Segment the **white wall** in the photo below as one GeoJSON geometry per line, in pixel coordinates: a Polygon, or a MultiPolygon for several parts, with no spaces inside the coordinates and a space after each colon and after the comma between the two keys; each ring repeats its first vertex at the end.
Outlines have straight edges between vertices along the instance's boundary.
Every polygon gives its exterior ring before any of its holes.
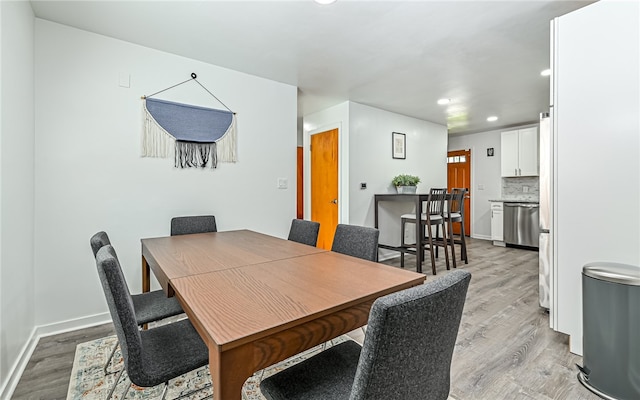
{"type": "MultiPolygon", "coordinates": [[[[35,255],[36,325],[57,324],[106,312],[106,306],[89,246],[89,236],[100,230],[107,230],[116,248],[132,293],[139,292],[141,287],[140,256],[140,238],[168,235],[171,216],[211,213],[216,215],[219,230],[247,228],[283,237],[287,235],[291,219],[295,217],[296,147],[296,87],[248,75],[42,20],[36,19],[36,84],[35,255]],[[238,164],[220,164],[216,170],[174,169],[173,160],[140,158],[141,95],[147,95],[189,78],[191,72],[197,73],[200,82],[238,114],[238,164]],[[119,87],[119,76],[123,73],[131,76],[131,88],[119,87]],[[289,187],[285,190],[275,188],[279,177],[288,179],[289,187]]],[[[213,98],[196,83],[190,82],[157,97],[220,108],[213,98]]]]}
{"type": "Polygon", "coordinates": [[[561,17],[557,21],[556,63],[554,70],[556,81],[555,101],[556,169],[555,213],[556,253],[555,264],[557,292],[557,329],[571,336],[570,351],[582,355],[582,305],[581,274],[584,264],[595,261],[609,261],[640,265],[640,119],[638,111],[640,107],[639,55],[640,43],[640,5],[636,2],[601,1],[561,17]]]}
{"type": "Polygon", "coordinates": [[[1,39],[0,86],[0,240],[0,398],[4,398],[16,381],[10,381],[11,372],[27,361],[19,357],[30,344],[29,340],[34,329],[35,314],[34,291],[34,148],[34,24],[33,13],[28,2],[4,2],[0,3],[1,39]]]}
{"type": "MultiPolygon", "coordinates": [[[[417,189],[418,193],[427,193],[431,187],[446,187],[447,183],[446,155],[447,151],[447,130],[445,126],[409,117],[360,104],[350,102],[350,148],[349,159],[350,223],[355,225],[374,226],[374,194],[395,193],[395,188],[390,182],[398,174],[418,175],[422,180],[417,189]],[[406,159],[392,159],[392,131],[406,134],[406,159]],[[367,189],[359,189],[362,182],[367,183],[367,189]]],[[[412,203],[387,203],[380,203],[379,217],[380,243],[391,245],[400,245],[400,214],[413,211],[412,203]]],[[[399,255],[395,252],[380,251],[380,258],[399,255]]],[[[414,233],[407,232],[408,237],[413,237],[414,233]]]]}
{"type": "MultiPolygon", "coordinates": [[[[404,173],[420,176],[422,182],[418,186],[418,192],[427,193],[430,187],[446,187],[446,162],[447,130],[444,126],[352,102],[346,102],[322,111],[304,117],[305,135],[305,154],[308,154],[309,135],[338,127],[340,138],[340,211],[339,222],[367,226],[374,226],[374,193],[395,193],[395,189],[390,183],[394,176],[404,173]],[[405,160],[393,159],[391,155],[391,138],[392,132],[406,133],[407,152],[405,160]],[[367,190],[359,189],[362,182],[367,183],[367,190]]],[[[395,245],[400,244],[400,221],[399,217],[402,213],[412,211],[411,202],[405,203],[385,203],[381,206],[379,218],[381,231],[380,243],[395,245]]],[[[310,198],[310,186],[309,165],[305,160],[305,200],[310,198]]],[[[399,254],[385,251],[380,253],[381,259],[399,254]]],[[[310,203],[305,201],[305,215],[307,219],[310,214],[310,203]]]]}
{"type": "Polygon", "coordinates": [[[518,129],[536,125],[524,125],[517,127],[513,127],[477,133],[449,137],[448,151],[471,149],[471,181],[472,185],[471,202],[471,236],[475,238],[490,240],[491,234],[491,216],[489,200],[502,198],[501,155],[501,132],[509,130],[518,129]],[[494,157],[487,157],[487,148],[494,148],[494,157]]]}

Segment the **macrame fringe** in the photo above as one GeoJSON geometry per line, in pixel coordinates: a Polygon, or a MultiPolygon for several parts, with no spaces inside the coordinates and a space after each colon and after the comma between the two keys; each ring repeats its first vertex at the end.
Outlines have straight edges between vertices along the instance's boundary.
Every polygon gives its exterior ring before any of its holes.
{"type": "Polygon", "coordinates": [[[232,118],[232,122],[231,124],[223,136],[216,142],[217,146],[217,155],[218,161],[223,162],[237,162],[237,142],[236,119],[235,113],[232,118]]]}
{"type": "Polygon", "coordinates": [[[190,142],[176,141],[175,146],[175,168],[192,168],[194,167],[205,168],[209,163],[211,168],[216,168],[217,166],[216,143],[204,143],[190,142]]]}
{"type": "Polygon", "coordinates": [[[168,158],[173,151],[175,140],[170,134],[159,125],[147,110],[145,101],[143,101],[143,127],[141,149],[141,157],[151,157],[168,158]]]}

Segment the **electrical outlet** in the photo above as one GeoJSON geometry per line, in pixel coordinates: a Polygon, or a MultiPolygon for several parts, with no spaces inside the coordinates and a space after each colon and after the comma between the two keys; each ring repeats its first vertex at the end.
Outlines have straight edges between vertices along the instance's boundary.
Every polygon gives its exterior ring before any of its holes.
{"type": "Polygon", "coordinates": [[[528,193],[529,191],[529,186],[524,186],[522,187],[523,193],[528,193]]]}
{"type": "Polygon", "coordinates": [[[364,190],[365,189],[367,188],[367,184],[366,182],[362,182],[361,184],[360,182],[360,189],[364,190]]]}
{"type": "Polygon", "coordinates": [[[285,178],[278,178],[277,181],[277,188],[280,189],[287,189],[288,185],[288,180],[285,178]]]}

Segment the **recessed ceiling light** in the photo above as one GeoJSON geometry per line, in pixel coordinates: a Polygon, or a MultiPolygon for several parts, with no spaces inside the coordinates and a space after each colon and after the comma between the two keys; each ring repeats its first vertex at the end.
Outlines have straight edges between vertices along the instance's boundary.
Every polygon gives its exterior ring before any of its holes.
{"type": "Polygon", "coordinates": [[[317,3],[322,5],[326,5],[331,4],[337,1],[338,0],[313,0],[317,3]]]}
{"type": "Polygon", "coordinates": [[[498,117],[496,116],[489,116],[487,119],[488,122],[493,122],[498,120],[498,117]]]}
{"type": "Polygon", "coordinates": [[[549,69],[544,69],[546,70],[541,71],[540,75],[543,76],[550,76],[551,74],[551,70],[549,69]]]}
{"type": "Polygon", "coordinates": [[[450,103],[451,101],[451,99],[444,98],[437,100],[437,104],[441,105],[445,105],[450,103]]]}

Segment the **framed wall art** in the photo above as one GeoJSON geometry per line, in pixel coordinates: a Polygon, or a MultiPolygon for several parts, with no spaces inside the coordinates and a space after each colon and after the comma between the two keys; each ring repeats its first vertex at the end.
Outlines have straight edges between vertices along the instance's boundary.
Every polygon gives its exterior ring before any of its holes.
{"type": "Polygon", "coordinates": [[[392,132],[392,155],[393,159],[406,159],[406,135],[402,133],[392,132]]]}

